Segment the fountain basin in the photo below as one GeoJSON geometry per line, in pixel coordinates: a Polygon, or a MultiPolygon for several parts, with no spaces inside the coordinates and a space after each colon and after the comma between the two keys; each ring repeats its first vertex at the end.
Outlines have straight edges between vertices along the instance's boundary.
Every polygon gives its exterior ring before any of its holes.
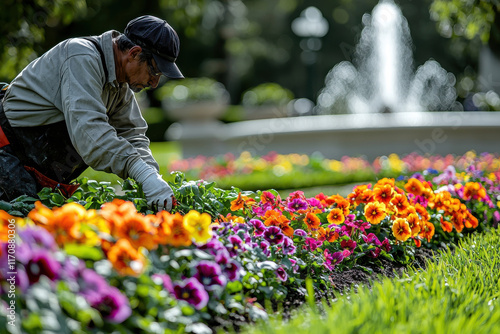
{"type": "Polygon", "coordinates": [[[326,158],[338,159],[345,155],[352,156],[363,156],[368,159],[393,153],[402,155],[414,152],[421,154],[463,154],[472,149],[478,153],[485,152],[500,152],[500,112],[406,112],[408,113],[324,115],[254,120],[226,124],[219,122],[181,122],[173,124],[166,132],[165,139],[177,141],[181,144],[184,158],[200,155],[211,156],[230,152],[237,155],[246,150],[255,155],[263,155],[272,151],[284,154],[294,153],[309,154],[320,151],[326,158]]]}

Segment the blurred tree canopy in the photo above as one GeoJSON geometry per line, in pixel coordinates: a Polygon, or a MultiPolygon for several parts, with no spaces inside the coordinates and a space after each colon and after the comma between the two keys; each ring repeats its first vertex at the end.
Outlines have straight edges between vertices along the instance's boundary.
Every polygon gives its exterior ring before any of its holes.
{"type": "MultiPolygon", "coordinates": [[[[150,14],[166,19],[177,31],[181,40],[181,52],[177,62],[185,77],[211,77],[223,83],[230,92],[233,103],[239,103],[244,91],[265,82],[275,82],[292,91],[296,97],[304,97],[308,90],[306,78],[308,69],[301,59],[303,40],[292,32],[291,23],[307,7],[314,6],[320,9],[329,26],[329,31],[321,40],[321,45],[314,68],[313,91],[318,91],[324,84],[325,76],[334,65],[344,60],[351,60],[362,30],[364,14],[371,12],[379,0],[159,0],[141,1],[127,0],[2,0],[5,5],[0,13],[2,19],[0,80],[11,80],[30,61],[64,39],[77,36],[96,35],[112,29],[123,31],[128,21],[140,15],[150,14]]],[[[439,0],[400,1],[396,0],[409,24],[414,45],[414,67],[419,66],[432,57],[448,71],[457,74],[474,61],[466,54],[457,53],[450,49],[451,41],[438,33],[429,16],[429,5],[439,0]]]]}

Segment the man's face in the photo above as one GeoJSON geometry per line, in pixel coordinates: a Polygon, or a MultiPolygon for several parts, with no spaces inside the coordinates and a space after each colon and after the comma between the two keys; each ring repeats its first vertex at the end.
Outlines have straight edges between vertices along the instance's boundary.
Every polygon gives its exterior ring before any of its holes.
{"type": "Polygon", "coordinates": [[[153,58],[149,61],[145,61],[141,62],[138,55],[135,56],[130,59],[132,60],[128,62],[125,71],[125,82],[127,82],[132,90],[137,93],[144,89],[149,87],[156,88],[158,85],[161,75],[161,73],[158,69],[154,59],[153,58]]]}

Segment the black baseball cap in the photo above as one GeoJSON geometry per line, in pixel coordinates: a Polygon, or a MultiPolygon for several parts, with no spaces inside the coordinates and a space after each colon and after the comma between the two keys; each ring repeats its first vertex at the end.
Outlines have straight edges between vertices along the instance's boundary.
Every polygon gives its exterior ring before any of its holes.
{"type": "Polygon", "coordinates": [[[165,20],[150,15],[146,15],[134,19],[129,22],[126,27],[124,33],[130,40],[145,49],[151,51],[159,69],[165,76],[175,79],[181,79],[185,77],[182,74],[175,63],[179,53],[180,43],[179,38],[176,32],[165,20]]]}

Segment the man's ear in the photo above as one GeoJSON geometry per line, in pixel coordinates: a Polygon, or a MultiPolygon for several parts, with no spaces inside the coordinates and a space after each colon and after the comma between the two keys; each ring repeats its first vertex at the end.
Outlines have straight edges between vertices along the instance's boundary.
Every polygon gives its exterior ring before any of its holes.
{"type": "Polygon", "coordinates": [[[137,45],[128,50],[128,55],[129,61],[132,61],[133,59],[137,59],[139,55],[142,51],[142,48],[139,46],[137,45]]]}

